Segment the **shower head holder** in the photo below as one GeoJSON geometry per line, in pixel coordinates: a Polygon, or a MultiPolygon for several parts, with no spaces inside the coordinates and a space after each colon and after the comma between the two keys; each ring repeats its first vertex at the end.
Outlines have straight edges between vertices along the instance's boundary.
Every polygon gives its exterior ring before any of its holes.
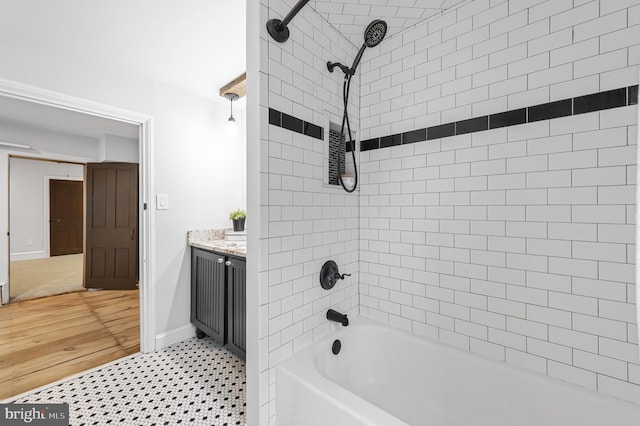
{"type": "Polygon", "coordinates": [[[327,68],[331,73],[333,72],[335,67],[339,67],[345,75],[345,77],[351,75],[355,74],[355,70],[352,69],[338,62],[334,62],[328,61],[327,64],[327,68]]]}
{"type": "Polygon", "coordinates": [[[320,282],[323,289],[328,290],[333,288],[339,279],[341,280],[345,278],[345,276],[351,276],[351,274],[340,274],[338,267],[335,261],[329,260],[324,263],[321,269],[320,274],[320,282]]]}

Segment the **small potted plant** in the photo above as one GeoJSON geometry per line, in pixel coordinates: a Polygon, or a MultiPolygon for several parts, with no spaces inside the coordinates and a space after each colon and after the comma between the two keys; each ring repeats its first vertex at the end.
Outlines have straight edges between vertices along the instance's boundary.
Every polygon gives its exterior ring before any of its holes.
{"type": "Polygon", "coordinates": [[[241,209],[237,209],[237,210],[230,212],[229,217],[233,222],[233,227],[234,231],[244,231],[246,215],[245,211],[241,209]]]}

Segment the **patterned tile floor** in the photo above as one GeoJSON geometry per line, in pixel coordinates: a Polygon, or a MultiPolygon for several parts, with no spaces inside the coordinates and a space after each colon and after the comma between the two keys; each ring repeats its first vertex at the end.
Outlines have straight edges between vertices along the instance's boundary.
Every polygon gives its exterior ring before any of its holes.
{"type": "Polygon", "coordinates": [[[15,403],[68,403],[70,407],[70,424],[74,426],[89,425],[123,425],[132,426],[189,424],[201,426],[245,425],[246,399],[246,378],[244,361],[208,338],[200,340],[192,338],[154,353],[140,354],[79,377],[18,399],[15,403]]]}

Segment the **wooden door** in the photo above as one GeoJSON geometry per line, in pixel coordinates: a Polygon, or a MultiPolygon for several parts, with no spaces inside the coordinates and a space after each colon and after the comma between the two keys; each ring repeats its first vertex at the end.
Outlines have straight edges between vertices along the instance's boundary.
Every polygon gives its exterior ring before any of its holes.
{"type": "Polygon", "coordinates": [[[54,256],[83,253],[83,181],[61,180],[51,179],[49,184],[50,238],[50,255],[54,256]]]}
{"type": "Polygon", "coordinates": [[[243,259],[231,257],[226,263],[227,267],[227,336],[227,344],[229,349],[244,359],[246,356],[246,261],[243,259]]]}
{"type": "Polygon", "coordinates": [[[112,289],[136,289],[138,277],[138,165],[129,163],[88,163],[86,169],[86,205],[85,278],[84,287],[89,288],[112,289]]]}

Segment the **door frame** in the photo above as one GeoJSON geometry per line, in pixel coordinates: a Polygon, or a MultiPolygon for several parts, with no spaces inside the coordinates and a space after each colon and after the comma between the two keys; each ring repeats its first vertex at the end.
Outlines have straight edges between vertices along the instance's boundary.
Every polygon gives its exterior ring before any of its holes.
{"type": "MultiPolygon", "coordinates": [[[[154,284],[155,246],[155,218],[152,210],[154,206],[151,202],[154,174],[153,151],[154,143],[153,120],[151,116],[80,98],[8,80],[0,79],[0,96],[26,101],[128,123],[139,126],[138,150],[139,158],[139,227],[140,231],[139,246],[139,264],[140,320],[140,352],[153,352],[155,348],[155,288],[154,284]]],[[[8,168],[8,158],[11,154],[25,156],[24,152],[6,149],[6,163],[1,169],[8,168]]],[[[6,262],[5,267],[8,275],[9,255],[0,257],[0,262],[6,262]]],[[[39,154],[27,155],[37,160],[39,154]]],[[[3,289],[8,295],[8,288],[3,285],[3,289]]],[[[8,212],[3,212],[3,216],[8,217],[8,212]]],[[[8,253],[8,237],[7,239],[7,255],[8,253]]]]}
{"type": "MultiPolygon", "coordinates": [[[[83,182],[84,181],[83,177],[67,177],[45,176],[44,179],[44,228],[44,237],[45,251],[46,257],[50,257],[51,250],[50,243],[51,245],[50,237],[51,229],[50,218],[50,180],[60,180],[79,181],[83,182]]],[[[86,165],[83,165],[83,168],[86,168],[86,165]]]]}

